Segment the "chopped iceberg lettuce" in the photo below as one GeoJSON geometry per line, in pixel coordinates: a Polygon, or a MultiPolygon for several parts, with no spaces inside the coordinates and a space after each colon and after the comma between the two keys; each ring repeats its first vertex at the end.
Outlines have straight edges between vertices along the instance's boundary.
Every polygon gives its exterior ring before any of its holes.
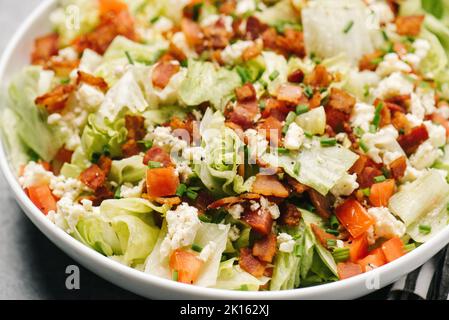
{"type": "Polygon", "coordinates": [[[138,155],[120,160],[112,160],[111,170],[109,176],[110,179],[120,184],[127,182],[132,183],[138,182],[145,178],[147,167],[143,162],[143,157],[138,155]]]}
{"type": "Polygon", "coordinates": [[[231,259],[224,261],[220,263],[219,272],[217,282],[213,287],[215,288],[231,290],[240,290],[257,291],[260,287],[264,285],[269,281],[269,277],[263,277],[259,279],[253,276],[245,271],[241,269],[239,265],[235,265],[236,258],[231,258],[231,259]]]}

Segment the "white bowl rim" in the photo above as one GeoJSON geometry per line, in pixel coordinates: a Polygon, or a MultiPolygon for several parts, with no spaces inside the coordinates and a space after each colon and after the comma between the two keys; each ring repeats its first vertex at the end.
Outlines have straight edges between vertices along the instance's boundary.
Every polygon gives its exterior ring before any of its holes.
{"type": "MultiPolygon", "coordinates": [[[[417,268],[433,256],[449,242],[449,225],[428,241],[404,256],[388,264],[369,272],[347,279],[311,287],[281,291],[263,291],[259,292],[243,291],[236,291],[206,288],[179,283],[148,274],[123,265],[104,256],[81,243],[50,222],[30,200],[23,191],[9,165],[3,143],[0,143],[0,167],[17,201],[29,218],[52,242],[77,260],[77,256],[81,256],[85,259],[92,261],[97,267],[125,278],[130,277],[148,287],[148,289],[159,288],[187,297],[199,297],[207,299],[249,299],[253,300],[264,299],[306,299],[320,297],[321,295],[327,299],[338,299],[338,296],[331,296],[345,291],[344,296],[358,297],[373,291],[368,288],[363,289],[370,280],[376,277],[387,279],[380,286],[384,287],[409,272],[417,268]],[[346,290],[356,289],[359,293],[349,294],[346,290]]],[[[4,78],[8,61],[12,58],[12,53],[34,21],[40,17],[56,4],[56,0],[44,0],[29,16],[22,24],[9,43],[0,60],[0,79],[4,78]]],[[[121,284],[117,284],[142,295],[142,290],[135,290],[131,287],[121,284]]],[[[107,277],[109,281],[117,283],[111,277],[107,277]]],[[[101,272],[93,271],[102,277],[101,272]]],[[[158,296],[152,294],[153,298],[158,296]]]]}

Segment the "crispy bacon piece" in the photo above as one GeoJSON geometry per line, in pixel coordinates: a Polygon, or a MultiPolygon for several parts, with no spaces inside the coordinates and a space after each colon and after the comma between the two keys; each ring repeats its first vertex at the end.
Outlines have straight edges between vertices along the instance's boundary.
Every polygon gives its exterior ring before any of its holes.
{"type": "Polygon", "coordinates": [[[376,50],[375,52],[363,55],[360,61],[359,62],[359,68],[361,71],[365,70],[374,71],[376,70],[378,65],[375,61],[382,57],[384,53],[380,50],[376,50]]]}
{"type": "Polygon", "coordinates": [[[251,100],[255,100],[256,98],[256,91],[254,87],[251,83],[246,83],[248,84],[245,84],[241,87],[235,89],[235,91],[238,103],[239,102],[245,102],[251,100]]]}
{"type": "Polygon", "coordinates": [[[394,179],[398,180],[405,176],[405,172],[407,167],[406,158],[405,156],[402,156],[390,163],[390,166],[389,164],[391,174],[394,179]]]}
{"type": "Polygon", "coordinates": [[[96,190],[103,186],[106,180],[106,175],[104,171],[96,164],[93,164],[87,169],[82,172],[79,178],[82,183],[83,183],[90,188],[94,190],[96,190]]]}
{"type": "Polygon", "coordinates": [[[288,81],[294,83],[299,83],[303,82],[304,78],[304,72],[300,69],[298,69],[292,72],[292,73],[288,75],[288,81]]]}
{"type": "Polygon", "coordinates": [[[278,35],[274,28],[269,28],[264,31],[262,35],[263,42],[265,47],[273,50],[285,56],[296,55],[300,57],[304,57],[305,55],[304,35],[303,32],[291,29],[286,29],[283,35],[278,35]]]}
{"type": "Polygon", "coordinates": [[[294,205],[290,203],[286,203],[282,208],[281,212],[280,221],[283,224],[291,227],[298,226],[300,222],[301,217],[301,213],[298,208],[294,205]]]}
{"type": "Polygon", "coordinates": [[[326,117],[326,121],[327,125],[329,125],[335,133],[341,132],[344,131],[344,125],[349,119],[349,114],[346,113],[342,111],[336,110],[337,109],[327,107],[326,109],[325,107],[326,117]]]}
{"type": "Polygon", "coordinates": [[[164,62],[160,62],[154,67],[152,75],[152,82],[154,86],[160,89],[164,89],[168,84],[169,83],[171,78],[180,70],[180,65],[177,63],[172,62],[168,61],[162,61],[164,62]]]}
{"type": "Polygon", "coordinates": [[[69,150],[64,147],[61,147],[58,151],[55,157],[55,160],[61,163],[70,163],[72,158],[73,152],[74,151],[69,150]]]}
{"type": "Polygon", "coordinates": [[[217,208],[230,206],[234,204],[243,202],[251,200],[259,200],[261,196],[258,194],[250,193],[246,193],[237,197],[237,196],[228,197],[220,199],[216,201],[210,203],[207,207],[207,209],[217,209],[217,208]]]}
{"type": "Polygon", "coordinates": [[[225,48],[229,44],[232,33],[228,32],[224,21],[221,17],[215,24],[201,28],[205,39],[203,43],[203,47],[215,50],[221,50],[225,48]]]}
{"type": "Polygon", "coordinates": [[[102,155],[99,159],[97,163],[98,167],[105,173],[106,177],[110,172],[112,164],[112,159],[104,155],[102,155]]]}
{"type": "Polygon", "coordinates": [[[237,104],[234,108],[228,115],[228,119],[232,122],[239,125],[245,130],[252,126],[254,121],[255,116],[258,114],[259,108],[256,100],[252,100],[250,101],[242,102],[237,104]]]}
{"type": "Polygon", "coordinates": [[[144,157],[143,162],[147,166],[150,160],[151,161],[162,163],[163,167],[168,167],[173,166],[170,155],[164,150],[162,148],[155,146],[151,147],[146,153],[144,157]]]}
{"type": "Polygon", "coordinates": [[[187,42],[190,46],[194,48],[198,48],[202,46],[203,44],[204,39],[204,35],[202,31],[200,26],[195,22],[189,19],[185,18],[183,18],[181,22],[181,28],[186,38],[187,42]]]}
{"type": "Polygon", "coordinates": [[[292,29],[287,28],[285,31],[285,36],[286,48],[289,54],[293,54],[296,55],[301,58],[305,56],[305,49],[304,36],[303,32],[292,29]]]}
{"type": "Polygon", "coordinates": [[[56,32],[51,34],[37,38],[34,43],[34,47],[31,56],[31,60],[32,64],[37,65],[45,65],[49,60],[53,56],[57,55],[59,50],[58,45],[59,36],[56,32]]]}
{"type": "Polygon", "coordinates": [[[75,86],[68,84],[70,85],[60,85],[55,88],[50,92],[36,98],[35,100],[35,104],[45,106],[49,114],[53,113],[58,112],[64,109],[69,98],[73,91],[75,90],[75,86]]]}
{"type": "Polygon", "coordinates": [[[82,36],[75,40],[75,45],[78,51],[81,52],[88,48],[95,51],[100,54],[104,54],[104,53],[115,38],[120,35],[128,38],[132,40],[137,40],[137,35],[134,28],[134,22],[132,17],[128,10],[122,10],[118,12],[110,11],[105,13],[100,16],[100,24],[91,32],[82,36]]]}
{"type": "Polygon", "coordinates": [[[187,197],[187,202],[192,205],[196,207],[199,211],[199,214],[204,214],[208,208],[209,205],[214,202],[214,197],[207,191],[202,190],[198,192],[198,197],[194,200],[193,200],[187,197]]]}
{"type": "Polygon", "coordinates": [[[295,179],[289,176],[287,176],[287,180],[288,184],[292,187],[293,191],[298,194],[302,194],[308,190],[309,188],[309,187],[299,182],[295,179]]]}
{"type": "Polygon", "coordinates": [[[278,120],[280,121],[284,121],[287,115],[291,110],[292,112],[292,108],[288,106],[286,102],[277,100],[272,98],[268,98],[265,102],[265,108],[262,112],[262,117],[265,118],[272,116],[278,120]]]}
{"type": "Polygon", "coordinates": [[[314,206],[316,210],[318,215],[324,219],[328,219],[331,215],[331,211],[330,206],[329,199],[321,194],[315,190],[311,188],[308,190],[308,194],[313,206],[314,206]]]}
{"type": "Polygon", "coordinates": [[[289,195],[287,188],[279,181],[276,175],[266,175],[258,174],[253,184],[252,188],[252,192],[266,196],[272,196],[282,198],[287,198],[289,195]]]}
{"type": "Polygon", "coordinates": [[[146,133],[145,126],[145,118],[141,116],[130,115],[126,115],[125,118],[125,126],[128,132],[127,134],[127,138],[130,139],[139,140],[143,139],[146,133]]]}
{"type": "Polygon", "coordinates": [[[313,232],[320,243],[323,247],[328,248],[327,240],[336,240],[337,238],[333,235],[326,232],[315,224],[311,224],[311,227],[313,232]]]}
{"type": "Polygon", "coordinates": [[[252,229],[262,235],[268,235],[271,231],[272,226],[273,224],[273,220],[271,214],[266,210],[258,209],[260,210],[246,212],[241,218],[252,227],[252,229]]]}
{"type": "Polygon", "coordinates": [[[115,196],[114,195],[110,189],[104,185],[101,185],[100,187],[96,189],[94,194],[92,198],[90,199],[93,201],[93,205],[95,206],[99,206],[104,200],[111,199],[115,196]]]}
{"type": "Polygon", "coordinates": [[[408,120],[404,113],[400,112],[394,112],[391,121],[393,125],[398,131],[402,131],[407,134],[408,133],[411,131],[412,127],[412,126],[408,120]]]}
{"type": "Polygon", "coordinates": [[[328,107],[348,114],[352,112],[352,110],[356,103],[356,99],[351,95],[343,90],[336,88],[332,88],[327,106],[328,107]]]}
{"type": "Polygon", "coordinates": [[[389,107],[390,106],[385,104],[383,108],[381,109],[380,114],[380,120],[379,127],[381,128],[390,124],[391,124],[392,118],[391,112],[389,107]]]}
{"type": "Polygon", "coordinates": [[[121,147],[122,153],[125,158],[126,158],[139,154],[141,151],[141,147],[136,140],[127,140],[121,147]]]}
{"type": "Polygon", "coordinates": [[[368,166],[363,169],[360,175],[358,175],[358,179],[357,179],[359,184],[362,189],[371,187],[375,182],[374,178],[383,174],[382,171],[374,167],[370,167],[368,166]]]}
{"type": "Polygon", "coordinates": [[[263,276],[265,270],[266,264],[267,263],[262,262],[258,259],[252,255],[251,249],[247,248],[241,248],[240,251],[239,264],[241,268],[252,275],[256,277],[260,277],[263,276]]]}
{"type": "Polygon", "coordinates": [[[250,40],[255,40],[259,38],[262,33],[266,30],[267,30],[268,26],[260,21],[259,19],[253,16],[251,16],[247,19],[246,24],[246,38],[250,40]]]}
{"type": "Polygon", "coordinates": [[[257,57],[262,53],[262,45],[261,45],[258,43],[254,43],[254,44],[248,47],[243,51],[242,58],[245,62],[257,57]]]}
{"type": "Polygon", "coordinates": [[[367,164],[369,160],[368,156],[361,154],[363,155],[359,155],[359,157],[357,160],[349,170],[349,173],[354,174],[360,175],[367,164]]]}
{"type": "Polygon", "coordinates": [[[310,99],[308,103],[309,105],[309,109],[312,109],[317,108],[321,106],[321,93],[318,91],[316,91],[313,95],[311,99],[310,99]]]}
{"type": "Polygon", "coordinates": [[[417,36],[419,35],[421,31],[422,23],[424,22],[425,16],[423,15],[413,15],[411,16],[405,16],[397,17],[395,22],[396,24],[397,33],[400,35],[407,36],[417,36]]]}
{"type": "Polygon", "coordinates": [[[324,87],[328,87],[331,81],[332,81],[332,77],[327,70],[325,66],[321,65],[317,65],[312,73],[306,76],[305,79],[305,83],[314,87],[318,87],[320,88],[324,87]]]}
{"type": "Polygon", "coordinates": [[[279,101],[283,101],[290,104],[295,105],[299,104],[303,95],[303,90],[300,86],[289,84],[282,84],[279,88],[277,94],[277,98],[279,101]]]}
{"type": "Polygon", "coordinates": [[[174,44],[171,41],[169,45],[169,49],[168,53],[175,58],[178,62],[184,61],[188,58],[187,57],[183,51],[174,44]]]}
{"type": "Polygon", "coordinates": [[[96,87],[102,91],[105,92],[107,91],[109,87],[107,83],[103,78],[94,76],[92,75],[82,71],[78,71],[77,84],[78,85],[82,83],[83,83],[96,87]]]}
{"type": "Polygon", "coordinates": [[[236,0],[224,0],[226,1],[221,1],[219,7],[219,11],[221,14],[228,15],[234,14],[234,11],[235,13],[237,3],[236,0]]]}
{"type": "Polygon", "coordinates": [[[270,116],[260,123],[259,128],[259,130],[265,130],[267,140],[270,141],[274,145],[278,145],[282,137],[282,130],[283,126],[281,121],[280,121],[276,118],[272,116],[270,116]]]}
{"type": "Polygon", "coordinates": [[[149,199],[159,204],[164,205],[174,206],[178,205],[182,202],[180,197],[154,197],[156,198],[151,198],[149,199]]]}
{"type": "Polygon", "coordinates": [[[399,136],[398,141],[399,143],[406,153],[408,155],[412,154],[423,142],[429,138],[429,135],[426,127],[423,123],[423,125],[413,128],[409,133],[399,136]]]}
{"type": "Polygon", "coordinates": [[[273,260],[274,256],[276,253],[276,245],[277,243],[276,236],[272,233],[267,236],[259,240],[255,241],[252,251],[253,256],[257,257],[260,260],[264,262],[271,263],[273,260]]]}
{"type": "Polygon", "coordinates": [[[56,57],[53,57],[44,65],[45,69],[53,70],[58,77],[69,77],[71,72],[78,67],[80,62],[78,59],[74,60],[66,60],[56,59],[56,57]]]}

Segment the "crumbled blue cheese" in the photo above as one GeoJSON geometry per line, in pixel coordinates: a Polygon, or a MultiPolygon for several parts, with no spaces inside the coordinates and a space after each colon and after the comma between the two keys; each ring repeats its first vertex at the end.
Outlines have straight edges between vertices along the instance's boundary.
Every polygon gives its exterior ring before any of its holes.
{"type": "Polygon", "coordinates": [[[182,247],[189,246],[193,244],[197,232],[201,225],[201,223],[198,217],[198,209],[194,207],[190,206],[186,203],[183,203],[174,210],[170,210],[166,212],[167,234],[161,245],[160,251],[162,257],[168,256],[172,251],[182,247]]]}
{"type": "Polygon", "coordinates": [[[174,45],[185,54],[185,56],[193,58],[197,58],[199,56],[198,55],[195,50],[194,50],[189,46],[186,38],[184,33],[182,32],[177,32],[172,36],[171,40],[174,45]]]}
{"type": "Polygon", "coordinates": [[[245,136],[247,140],[248,149],[249,155],[249,160],[254,162],[257,158],[261,158],[264,154],[266,151],[268,147],[268,142],[265,136],[259,133],[257,130],[253,129],[249,129],[245,131],[245,136]]]}
{"type": "Polygon", "coordinates": [[[364,103],[356,103],[356,104],[353,109],[350,119],[351,126],[355,128],[359,127],[365,131],[365,132],[369,131],[369,127],[374,118],[375,112],[375,107],[372,105],[364,103]]]}
{"type": "Polygon", "coordinates": [[[435,124],[431,121],[424,121],[424,123],[427,129],[429,136],[429,140],[431,144],[435,147],[440,147],[445,145],[446,143],[446,131],[444,127],[440,125],[436,124],[435,124]]]}
{"type": "Polygon", "coordinates": [[[237,226],[233,225],[230,229],[228,235],[228,236],[231,241],[235,241],[239,239],[240,235],[240,230],[237,226]]]}
{"type": "Polygon", "coordinates": [[[263,197],[261,197],[260,200],[260,205],[262,209],[268,211],[274,220],[278,219],[280,216],[280,212],[279,208],[276,204],[269,201],[268,200],[267,198],[263,197]]]}
{"type": "Polygon", "coordinates": [[[333,195],[337,197],[342,196],[348,196],[354,192],[359,186],[357,182],[357,174],[346,174],[342,176],[330,190],[333,195]]]}
{"type": "Polygon", "coordinates": [[[244,209],[242,205],[240,204],[235,204],[228,208],[228,212],[234,219],[239,220],[241,217],[241,215],[244,211],[244,209]]]}
{"type": "Polygon", "coordinates": [[[96,110],[103,102],[105,97],[104,93],[95,87],[92,86],[87,84],[82,84],[78,90],[76,94],[81,107],[82,107],[91,111],[91,112],[96,110]]]}
{"type": "Polygon", "coordinates": [[[133,184],[129,183],[124,183],[120,188],[120,197],[123,198],[137,198],[141,197],[143,190],[145,180],[141,180],[135,187],[133,184]]]}
{"type": "Polygon", "coordinates": [[[406,228],[404,223],[394,217],[387,208],[383,207],[373,207],[368,209],[368,213],[375,219],[374,229],[374,233],[376,238],[381,238],[389,239],[395,237],[401,237],[405,234],[406,228]]]}
{"type": "Polygon", "coordinates": [[[378,163],[384,162],[385,155],[391,159],[391,154],[388,154],[388,152],[396,152],[398,154],[404,155],[404,152],[401,147],[397,141],[398,135],[399,137],[398,131],[391,125],[389,125],[384,127],[375,133],[366,133],[362,136],[362,140],[365,144],[367,148],[366,154],[374,161],[378,163]]]}
{"type": "Polygon", "coordinates": [[[394,14],[391,9],[385,1],[372,0],[368,0],[367,3],[369,8],[371,12],[373,12],[376,18],[380,24],[384,24],[390,22],[394,20],[394,14]]]}
{"type": "Polygon", "coordinates": [[[305,139],[305,135],[303,129],[294,122],[289,125],[289,126],[284,139],[284,146],[286,149],[293,150],[299,150],[305,139]]]}
{"type": "Polygon", "coordinates": [[[431,141],[427,140],[419,146],[415,153],[410,156],[410,163],[417,169],[424,169],[429,167],[433,165],[437,159],[443,156],[443,151],[437,148],[432,145],[431,141]]]}
{"type": "Polygon", "coordinates": [[[280,233],[277,237],[277,242],[279,246],[279,251],[287,253],[289,253],[293,252],[295,246],[295,242],[292,236],[286,233],[280,233]]]}
{"type": "Polygon", "coordinates": [[[238,15],[243,15],[247,13],[252,12],[256,10],[256,4],[255,0],[241,0],[237,2],[236,13],[238,15]]]}
{"type": "Polygon", "coordinates": [[[241,62],[241,59],[244,52],[247,48],[253,45],[253,41],[242,41],[240,40],[236,42],[227,46],[221,53],[221,58],[224,63],[229,65],[233,65],[238,63],[241,62]]]}
{"type": "Polygon", "coordinates": [[[411,182],[419,178],[424,172],[424,170],[419,170],[413,167],[410,163],[410,161],[408,161],[406,169],[404,175],[405,176],[401,178],[401,182],[403,183],[407,182],[411,182]]]}
{"type": "Polygon", "coordinates": [[[381,99],[386,99],[394,96],[403,95],[407,95],[412,93],[414,88],[413,83],[407,79],[399,72],[394,72],[388,77],[381,80],[377,88],[374,89],[374,96],[378,97],[381,99]]]}
{"type": "Polygon", "coordinates": [[[50,91],[55,74],[54,71],[48,70],[42,70],[39,75],[38,85],[37,92],[38,96],[46,93],[50,91]]]}
{"type": "Polygon", "coordinates": [[[185,149],[188,145],[187,141],[185,141],[177,137],[172,134],[172,129],[169,127],[164,127],[160,126],[153,129],[153,131],[149,132],[145,138],[147,140],[153,140],[153,146],[166,147],[170,149],[170,152],[177,153],[185,149]]]}
{"type": "Polygon", "coordinates": [[[396,72],[401,72],[408,73],[412,71],[412,68],[406,63],[400,60],[399,56],[395,53],[389,53],[384,56],[384,60],[379,64],[376,70],[376,73],[383,77],[388,76],[393,73],[396,72]]]}
{"type": "Polygon", "coordinates": [[[43,168],[43,166],[32,161],[25,166],[23,171],[23,175],[18,179],[20,184],[23,188],[27,188],[33,186],[43,184],[49,184],[53,176],[53,174],[43,168]]]}
{"type": "Polygon", "coordinates": [[[427,40],[423,39],[416,39],[412,45],[414,51],[413,53],[409,53],[404,56],[403,60],[407,62],[415,68],[417,68],[420,66],[421,62],[428,54],[431,48],[430,44],[427,40]]]}

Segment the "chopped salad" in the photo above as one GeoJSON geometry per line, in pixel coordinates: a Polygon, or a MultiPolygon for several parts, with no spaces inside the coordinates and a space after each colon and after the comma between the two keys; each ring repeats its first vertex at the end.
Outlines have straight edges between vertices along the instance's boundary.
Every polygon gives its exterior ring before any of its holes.
{"type": "Polygon", "coordinates": [[[12,79],[9,88],[9,107],[1,113],[4,141],[25,193],[49,220],[82,243],[113,260],[146,273],[179,282],[206,287],[236,290],[284,290],[322,284],[355,276],[397,260],[448,226],[449,173],[449,8],[446,1],[320,0],[63,0],[50,16],[54,31],[35,40],[30,64],[12,79]]]}

